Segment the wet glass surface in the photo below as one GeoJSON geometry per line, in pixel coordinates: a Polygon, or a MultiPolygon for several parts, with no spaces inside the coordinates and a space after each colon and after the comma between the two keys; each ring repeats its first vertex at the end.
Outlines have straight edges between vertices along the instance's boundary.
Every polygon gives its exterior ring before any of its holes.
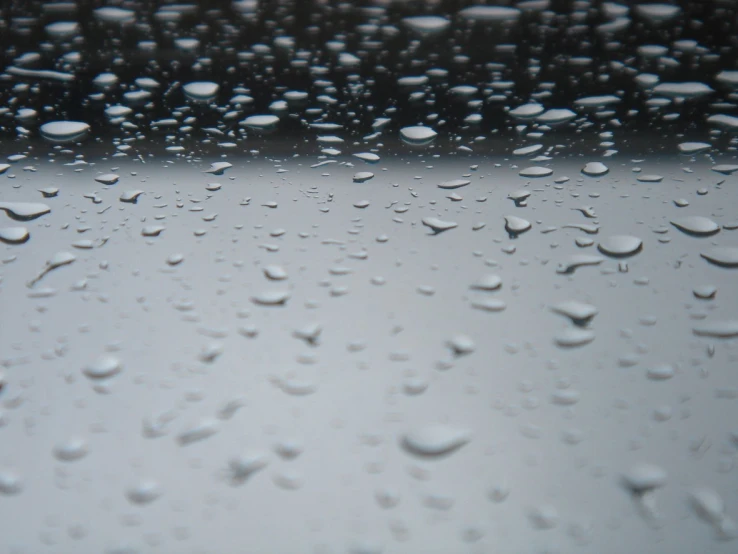
{"type": "Polygon", "coordinates": [[[637,3],[545,1],[496,2],[241,2],[193,4],[158,2],[13,2],[0,8],[0,263],[0,552],[384,553],[735,552],[738,514],[738,240],[736,7],[732,1],[637,3]]]}

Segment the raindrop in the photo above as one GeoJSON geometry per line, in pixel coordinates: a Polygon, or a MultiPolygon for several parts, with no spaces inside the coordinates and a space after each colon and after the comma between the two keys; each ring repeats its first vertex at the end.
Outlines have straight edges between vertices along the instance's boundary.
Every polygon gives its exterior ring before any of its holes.
{"type": "Polygon", "coordinates": [[[109,186],[115,184],[120,180],[120,176],[112,173],[108,173],[110,174],[105,174],[95,177],[95,181],[109,186]]]}
{"type": "Polygon", "coordinates": [[[215,421],[206,420],[184,431],[178,435],[177,440],[180,446],[187,446],[207,439],[215,435],[218,429],[215,421]]]}
{"type": "Polygon", "coordinates": [[[74,121],[55,121],[44,124],[40,128],[42,137],[52,142],[61,143],[74,142],[80,140],[88,133],[90,126],[86,123],[74,121]]]}
{"type": "Polygon", "coordinates": [[[455,180],[446,181],[439,184],[437,186],[442,189],[455,189],[467,186],[472,182],[465,179],[453,179],[455,180]]]}
{"type": "Polygon", "coordinates": [[[86,456],[89,450],[87,442],[80,438],[73,438],[54,447],[54,455],[59,461],[68,462],[76,461],[86,456]]]}
{"type": "Polygon", "coordinates": [[[268,291],[257,294],[251,297],[252,302],[261,306],[281,306],[286,304],[290,297],[290,293],[287,291],[268,291]]]}
{"type": "Polygon", "coordinates": [[[700,216],[684,216],[671,221],[671,224],[684,233],[694,236],[710,236],[715,234],[720,231],[720,226],[709,218],[700,216]]]}
{"type": "Polygon", "coordinates": [[[221,175],[228,169],[232,167],[232,164],[228,162],[215,162],[211,164],[209,169],[204,172],[215,175],[221,175]]]}
{"type": "Polygon", "coordinates": [[[129,488],[126,492],[126,497],[132,504],[141,505],[150,504],[162,495],[162,490],[159,484],[154,481],[149,480],[141,482],[136,485],[129,488]]]}
{"type": "Polygon", "coordinates": [[[0,210],[5,211],[7,215],[13,219],[20,221],[29,221],[50,213],[51,209],[48,205],[40,203],[14,202],[0,202],[0,210]]]}
{"type": "Polygon", "coordinates": [[[279,118],[274,115],[252,115],[243,120],[240,124],[246,127],[255,130],[270,130],[275,128],[279,122],[279,118]]]}
{"type": "Polygon", "coordinates": [[[440,234],[440,233],[457,227],[459,225],[457,223],[449,221],[444,221],[434,217],[427,217],[422,219],[422,224],[430,228],[433,232],[433,234],[440,234]]]}
{"type": "Polygon", "coordinates": [[[208,101],[214,99],[220,89],[219,85],[213,82],[204,82],[192,82],[184,85],[183,90],[186,96],[191,99],[198,101],[208,101]]]}
{"type": "Polygon", "coordinates": [[[100,379],[107,379],[119,373],[122,369],[122,365],[119,359],[113,356],[105,355],[98,358],[91,364],[85,367],[82,371],[88,378],[97,380],[100,379]]]}
{"type": "Polygon", "coordinates": [[[374,178],[374,174],[370,172],[357,172],[353,177],[353,181],[356,183],[363,183],[373,178],[374,178]]]}
{"type": "Polygon", "coordinates": [[[284,280],[288,278],[288,275],[286,271],[283,267],[275,265],[270,265],[263,268],[264,275],[271,280],[284,280]]]}
{"type": "Polygon", "coordinates": [[[681,153],[686,154],[695,154],[709,150],[712,146],[708,143],[698,142],[685,142],[679,144],[678,147],[681,153]]]}
{"type": "Polygon", "coordinates": [[[427,127],[417,126],[410,127],[401,128],[400,133],[401,137],[404,142],[415,145],[423,145],[428,144],[436,138],[437,134],[434,130],[427,127]]]}
{"type": "Polygon", "coordinates": [[[713,247],[702,253],[700,255],[709,262],[722,267],[729,268],[738,268],[738,247],[713,247]]]}
{"type": "Polygon", "coordinates": [[[32,280],[28,284],[29,287],[33,287],[39,281],[49,272],[72,263],[76,260],[76,256],[70,252],[62,251],[57,253],[48,260],[44,269],[32,280]]]}
{"type": "Polygon", "coordinates": [[[738,337],[738,320],[723,320],[721,321],[715,321],[701,324],[693,328],[693,333],[697,336],[726,339],[738,337]]]}
{"type": "Polygon", "coordinates": [[[553,174],[553,169],[537,166],[525,168],[519,172],[519,176],[530,178],[538,178],[545,177],[549,176],[553,174]]]}
{"type": "Polygon", "coordinates": [[[14,227],[8,227],[0,228],[0,242],[8,244],[22,244],[28,241],[30,237],[30,234],[27,228],[19,226],[14,227]]]}
{"type": "Polygon", "coordinates": [[[166,228],[160,225],[150,225],[143,228],[140,234],[145,237],[156,237],[160,235],[166,228]]]}
{"type": "Polygon", "coordinates": [[[22,492],[23,488],[23,484],[19,476],[15,473],[8,470],[0,469],[0,494],[8,496],[16,495],[22,492]]]}
{"type": "Polygon", "coordinates": [[[595,339],[595,335],[594,331],[588,329],[572,328],[567,328],[555,337],[554,341],[557,346],[565,348],[571,348],[583,346],[590,343],[595,339]]]}
{"type": "Polygon", "coordinates": [[[489,291],[493,291],[499,289],[502,285],[502,279],[497,275],[492,274],[488,274],[483,276],[471,285],[470,284],[470,288],[474,290],[489,291]]]}
{"type": "Polygon", "coordinates": [[[232,458],[229,462],[229,467],[231,479],[236,484],[243,482],[250,478],[251,476],[265,468],[268,464],[266,456],[262,453],[253,453],[245,454],[232,458]]]}
{"type": "Polygon", "coordinates": [[[641,239],[637,237],[625,235],[615,235],[605,239],[598,244],[599,251],[612,257],[628,257],[639,253],[642,249],[643,244],[641,239]]]}
{"type": "Polygon", "coordinates": [[[581,172],[588,176],[594,177],[598,177],[604,175],[609,172],[609,168],[600,162],[589,162],[582,168],[581,172]]]}
{"type": "Polygon", "coordinates": [[[461,356],[470,354],[475,351],[476,346],[473,340],[469,337],[465,335],[457,335],[448,341],[447,344],[452,351],[457,356],[461,356]]]}
{"type": "Polygon", "coordinates": [[[693,293],[695,297],[704,300],[709,300],[714,298],[717,292],[717,288],[713,285],[701,285],[693,289],[693,293]]]}
{"type": "Polygon", "coordinates": [[[462,429],[445,425],[436,425],[434,426],[424,427],[407,433],[403,436],[402,443],[403,447],[409,452],[416,455],[426,457],[437,457],[449,454],[459,449],[471,440],[471,435],[469,431],[462,429]]]}
{"type": "Polygon", "coordinates": [[[630,468],[623,476],[623,483],[629,490],[635,494],[642,494],[665,486],[667,481],[667,474],[661,467],[646,463],[638,463],[630,468]]]}
{"type": "Polygon", "coordinates": [[[675,374],[675,370],[673,366],[668,364],[663,364],[655,366],[649,368],[646,373],[649,379],[654,380],[661,381],[671,379],[675,374]]]}
{"type": "Polygon", "coordinates": [[[511,239],[515,238],[521,234],[531,229],[531,223],[524,219],[520,218],[516,216],[505,216],[505,229],[508,233],[511,239]]]}
{"type": "Polygon", "coordinates": [[[568,301],[553,305],[549,308],[554,312],[566,316],[576,325],[581,326],[586,326],[594,317],[598,313],[598,309],[592,305],[576,301],[568,301]]]}
{"type": "Polygon", "coordinates": [[[136,204],[139,197],[145,192],[141,190],[129,190],[123,192],[119,198],[121,202],[128,203],[136,204]]]}
{"type": "Polygon", "coordinates": [[[583,254],[575,254],[560,263],[557,268],[557,273],[562,274],[570,274],[580,267],[587,266],[592,266],[601,264],[604,261],[603,257],[583,254]]]}

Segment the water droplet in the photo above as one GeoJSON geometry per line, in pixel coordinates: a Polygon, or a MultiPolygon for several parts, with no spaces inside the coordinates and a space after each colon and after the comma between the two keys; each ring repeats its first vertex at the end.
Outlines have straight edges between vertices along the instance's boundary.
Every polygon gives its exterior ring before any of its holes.
{"type": "Polygon", "coordinates": [[[715,490],[704,487],[695,490],[690,494],[690,498],[692,506],[696,514],[704,521],[712,525],[719,525],[726,516],[725,511],[725,503],[719,494],[715,490]]]}
{"type": "Polygon", "coordinates": [[[150,225],[143,228],[140,234],[145,237],[156,237],[160,235],[166,228],[161,225],[150,225]]]}
{"type": "Polygon", "coordinates": [[[374,178],[374,174],[370,172],[357,172],[353,177],[353,181],[356,183],[363,183],[374,178]]]}
{"type": "Polygon", "coordinates": [[[609,168],[600,162],[589,162],[582,168],[581,172],[587,176],[596,177],[603,176],[609,172],[609,168]]]}
{"type": "Polygon", "coordinates": [[[364,161],[368,163],[376,163],[380,161],[380,157],[376,154],[369,152],[363,153],[357,153],[353,154],[353,156],[364,161]]]}
{"type": "Polygon", "coordinates": [[[89,448],[87,443],[84,439],[78,438],[73,438],[54,447],[54,455],[59,461],[68,462],[76,461],[83,458],[88,454],[89,448]]]}
{"type": "Polygon", "coordinates": [[[96,8],[93,13],[95,17],[101,21],[111,23],[123,23],[135,21],[135,12],[132,10],[116,7],[109,6],[107,7],[96,8]]]}
{"type": "Polygon", "coordinates": [[[508,197],[510,199],[514,202],[517,207],[522,207],[526,205],[527,199],[531,196],[531,192],[522,188],[521,190],[516,191],[509,194],[508,197]]]}
{"type": "Polygon", "coordinates": [[[507,307],[506,302],[500,299],[494,298],[481,298],[479,299],[474,299],[471,303],[472,308],[477,309],[484,311],[491,312],[497,312],[504,311],[507,307]]]}
{"type": "Polygon", "coordinates": [[[209,169],[204,172],[206,173],[216,175],[223,175],[226,170],[232,167],[232,164],[228,162],[215,162],[211,164],[209,169]]]}
{"type": "Polygon", "coordinates": [[[85,367],[82,371],[89,379],[107,379],[119,373],[122,369],[122,364],[118,358],[109,355],[105,355],[98,358],[91,364],[85,367]]]}
{"type": "Polygon", "coordinates": [[[60,143],[73,142],[80,140],[88,133],[90,126],[86,123],[74,121],[55,121],[44,124],[40,128],[40,132],[42,137],[52,142],[60,143]]]}
{"type": "Polygon", "coordinates": [[[598,265],[604,261],[603,257],[583,254],[577,254],[570,256],[559,264],[556,271],[560,274],[572,274],[577,268],[585,266],[591,266],[598,265]]]}
{"type": "Polygon", "coordinates": [[[646,374],[649,379],[659,381],[671,379],[676,373],[675,369],[672,365],[668,364],[661,364],[648,368],[646,374]]]}
{"type": "Polygon", "coordinates": [[[0,469],[0,494],[8,496],[20,494],[23,489],[23,484],[19,476],[15,473],[8,470],[0,469]]]}
{"type": "Polygon", "coordinates": [[[493,291],[499,289],[502,285],[502,279],[497,275],[492,274],[488,274],[483,276],[469,287],[474,290],[489,291],[493,291]]]}
{"type": "Polygon", "coordinates": [[[732,164],[722,164],[711,167],[712,171],[726,175],[730,175],[737,171],[738,171],[738,165],[732,164]]]}
{"type": "Polygon", "coordinates": [[[590,343],[595,339],[595,335],[594,331],[588,329],[572,328],[567,328],[555,337],[554,341],[557,346],[565,348],[571,348],[583,346],[590,343]]]}
{"type": "Polygon", "coordinates": [[[207,439],[215,435],[218,429],[215,421],[209,420],[204,420],[198,424],[184,431],[178,435],[177,440],[180,446],[187,446],[207,439]]]}
{"type": "Polygon", "coordinates": [[[635,494],[643,494],[666,485],[667,479],[667,474],[661,467],[651,464],[641,462],[634,465],[623,475],[623,483],[629,490],[635,494]]]}
{"type": "Polygon", "coordinates": [[[27,228],[19,226],[14,227],[8,227],[0,228],[0,242],[8,244],[22,244],[28,241],[30,237],[30,234],[27,228]]]}
{"type": "Polygon", "coordinates": [[[409,432],[404,435],[402,442],[403,447],[409,452],[416,455],[426,457],[435,457],[449,454],[459,449],[471,440],[471,434],[467,430],[445,425],[437,425],[420,428],[414,431],[409,432]]]}
{"type": "Polygon", "coordinates": [[[116,175],[115,173],[106,173],[95,177],[95,181],[104,185],[110,186],[116,184],[120,179],[120,175],[116,175]]]}
{"type": "Polygon", "coordinates": [[[521,234],[531,229],[532,226],[530,222],[522,218],[515,216],[508,215],[510,216],[505,216],[505,229],[508,233],[511,239],[517,238],[521,234]]]}
{"type": "Polygon", "coordinates": [[[215,98],[220,88],[218,83],[202,81],[200,82],[192,82],[184,85],[182,88],[187,97],[193,100],[202,102],[209,101],[215,98]]]}
{"type": "Polygon", "coordinates": [[[725,339],[738,337],[738,320],[723,320],[719,321],[714,321],[701,324],[693,328],[693,332],[696,336],[700,336],[725,339]]]}
{"type": "Polygon", "coordinates": [[[584,326],[590,322],[598,312],[598,310],[595,306],[577,301],[565,301],[551,306],[550,309],[554,312],[568,317],[575,325],[584,326]]]}
{"type": "Polygon", "coordinates": [[[693,289],[693,293],[695,297],[704,300],[709,300],[714,298],[717,292],[717,288],[713,285],[701,285],[693,289]]]}
{"type": "Polygon", "coordinates": [[[427,15],[428,16],[416,16],[406,17],[402,19],[402,23],[412,30],[421,33],[433,33],[445,30],[450,25],[450,21],[443,17],[427,15]]]}
{"type": "Polygon", "coordinates": [[[47,261],[44,269],[32,280],[28,283],[28,287],[32,287],[50,272],[58,268],[71,264],[76,260],[76,256],[70,252],[60,251],[55,254],[47,261]]]}
{"type": "Polygon", "coordinates": [[[251,129],[262,131],[274,129],[279,122],[279,118],[274,115],[251,115],[242,121],[241,125],[251,129]]]}
{"type": "Polygon", "coordinates": [[[258,305],[265,306],[281,306],[286,304],[290,297],[290,293],[287,291],[266,291],[251,297],[252,302],[258,305]]]}
{"type": "Polygon", "coordinates": [[[250,478],[251,476],[265,468],[268,464],[267,458],[265,454],[258,452],[240,455],[229,460],[229,467],[231,480],[235,484],[239,484],[250,478]]]}
{"type": "Polygon", "coordinates": [[[447,342],[448,346],[456,356],[461,356],[471,354],[475,350],[476,346],[473,340],[469,337],[465,335],[457,335],[447,342]]]}
{"type": "Polygon", "coordinates": [[[136,204],[139,197],[145,192],[141,190],[130,190],[122,193],[119,199],[121,202],[130,203],[136,204]]]}
{"type": "Polygon", "coordinates": [[[439,183],[437,186],[442,189],[447,189],[447,190],[460,188],[469,185],[471,181],[464,179],[455,179],[439,183]]]}
{"type": "Polygon", "coordinates": [[[437,234],[457,227],[459,225],[457,223],[449,221],[444,221],[434,217],[427,217],[422,219],[422,224],[430,228],[433,232],[433,234],[437,234]]]}
{"type": "Polygon", "coordinates": [[[679,144],[678,147],[681,153],[686,154],[695,154],[709,150],[712,146],[708,143],[698,142],[685,142],[679,144]]]}
{"type": "Polygon", "coordinates": [[[521,11],[517,8],[502,6],[475,5],[464,8],[457,13],[461,18],[477,21],[484,21],[488,22],[499,21],[514,21],[519,18],[521,11]]]}
{"type": "Polygon", "coordinates": [[[553,169],[537,166],[525,168],[519,172],[520,177],[534,178],[538,178],[545,177],[549,176],[553,174],[553,169]]]}
{"type": "Polygon", "coordinates": [[[710,236],[717,233],[720,229],[719,225],[707,217],[697,216],[684,216],[671,221],[671,224],[680,230],[687,234],[695,236],[710,236]]]}
{"type": "Polygon", "coordinates": [[[169,266],[174,266],[178,265],[184,261],[184,255],[182,254],[176,253],[178,254],[173,254],[167,257],[166,262],[169,266]]]}
{"type": "Polygon", "coordinates": [[[7,215],[16,220],[21,221],[30,221],[46,214],[50,213],[51,209],[48,205],[40,203],[14,202],[0,202],[0,210],[5,211],[7,215]]]}
{"type": "Polygon", "coordinates": [[[271,280],[284,280],[288,278],[288,275],[286,271],[283,267],[275,265],[270,265],[263,268],[264,275],[271,280]]]}
{"type": "Polygon", "coordinates": [[[126,493],[126,497],[132,504],[141,505],[150,504],[162,495],[162,490],[159,484],[155,481],[151,480],[143,481],[129,488],[126,493]]]}
{"type": "Polygon", "coordinates": [[[738,268],[738,247],[713,247],[700,254],[706,260],[716,265],[727,268],[738,268]]]}
{"type": "Polygon", "coordinates": [[[643,244],[641,239],[637,237],[625,235],[614,235],[605,239],[598,244],[599,251],[612,257],[628,257],[639,253],[642,249],[643,244]]]}
{"type": "Polygon", "coordinates": [[[553,506],[547,505],[540,505],[542,506],[535,507],[530,510],[528,515],[532,525],[536,528],[544,530],[553,528],[557,526],[559,519],[558,512],[553,506]]]}
{"type": "Polygon", "coordinates": [[[413,126],[411,127],[406,127],[401,129],[400,132],[401,137],[404,142],[415,145],[423,145],[428,144],[434,140],[437,136],[437,134],[434,130],[427,127],[417,126],[413,126]]]}

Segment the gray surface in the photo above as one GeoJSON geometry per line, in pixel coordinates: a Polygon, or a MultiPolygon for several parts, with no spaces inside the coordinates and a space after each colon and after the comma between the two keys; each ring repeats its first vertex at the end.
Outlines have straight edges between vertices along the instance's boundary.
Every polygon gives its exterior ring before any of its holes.
{"type": "Polygon", "coordinates": [[[215,159],[171,163],[103,159],[81,171],[44,160],[20,162],[38,169],[30,174],[17,165],[2,177],[0,200],[46,202],[53,212],[29,223],[15,223],[0,213],[2,225],[26,225],[33,236],[24,246],[0,245],[0,353],[4,367],[0,467],[22,477],[22,493],[0,496],[1,552],[106,552],[125,544],[137,552],[346,552],[357,546],[383,546],[383,552],[664,552],[735,552],[737,541],[717,541],[715,530],[696,516],[687,499],[694,486],[708,486],[720,491],[730,517],[738,517],[735,442],[738,385],[735,341],[698,338],[691,333],[698,317],[720,320],[738,317],[738,271],[712,266],[698,255],[710,245],[738,246],[738,231],[722,230],[712,238],[691,238],[668,224],[677,215],[704,215],[722,224],[738,219],[736,179],[711,172],[709,158],[650,158],[634,164],[627,155],[554,162],[552,177],[528,180],[516,175],[521,167],[543,164],[496,156],[398,158],[381,153],[380,164],[310,168],[315,156],[274,161],[228,157],[235,166],[219,177],[201,173],[215,159]],[[472,431],[472,441],[443,459],[417,459],[398,444],[403,432],[439,422],[472,431]],[[599,238],[627,233],[644,239],[643,252],[627,260],[627,273],[612,258],[568,276],[556,274],[556,265],[571,253],[594,253],[599,238]],[[580,348],[560,349],[552,339],[570,324],[547,306],[569,299],[593,303],[600,311],[591,325],[596,340],[580,348]],[[661,519],[650,521],[620,483],[621,474],[640,461],[656,464],[668,472],[667,485],[652,495],[661,519]],[[109,350],[125,367],[101,395],[81,370],[109,350]],[[230,457],[249,452],[264,453],[268,466],[236,487],[225,478],[230,457]],[[54,288],[51,298],[31,299],[26,284],[60,250],[74,251],[77,261],[48,273],[34,288],[54,288]],[[573,240],[585,234],[563,225],[593,223],[571,208],[594,206],[600,228],[593,247],[578,249],[573,240]],[[128,502],[125,490],[146,478],[159,482],[163,496],[145,507],[128,502]],[[52,449],[73,436],[87,440],[90,452],[77,462],[60,462],[52,449]],[[192,426],[212,418],[219,432],[202,442],[180,447],[175,437],[192,426]],[[143,438],[142,419],[170,410],[176,414],[163,438],[143,438]],[[293,372],[316,385],[313,395],[290,396],[272,382],[293,372]],[[255,293],[288,288],[292,292],[286,307],[259,307],[249,300],[255,293]],[[452,203],[436,183],[472,172],[471,185],[455,191],[465,199],[452,203]],[[461,332],[477,342],[474,353],[454,360],[445,342],[461,332]],[[505,299],[508,309],[497,314],[471,309],[469,300],[485,294],[505,299]],[[518,215],[534,223],[530,231],[511,241],[504,229],[504,215],[518,215]],[[468,285],[488,272],[503,277],[500,291],[475,294],[468,285]],[[310,321],[323,325],[319,346],[311,347],[291,334],[310,321]],[[419,220],[430,215],[457,222],[459,227],[432,237],[419,220]],[[553,529],[537,529],[528,514],[549,505],[559,514],[553,529]],[[582,395],[572,408],[551,403],[551,394],[568,383],[582,395]],[[295,460],[282,460],[273,447],[283,439],[296,439],[305,449],[295,460]],[[662,383],[647,379],[646,369],[664,362],[677,366],[676,376],[662,383]],[[579,175],[585,161],[605,161],[611,172],[598,180],[579,175]],[[267,281],[261,270],[267,264],[283,265],[290,277],[281,284],[267,281]],[[384,510],[374,497],[384,487],[399,492],[400,505],[384,510]],[[427,380],[427,392],[413,397],[402,391],[408,375],[427,380]],[[516,208],[506,194],[525,186],[534,191],[526,208],[516,208]],[[224,404],[242,396],[246,403],[229,421],[216,418],[224,404]],[[712,302],[694,298],[693,287],[713,283],[719,291],[712,302]],[[159,216],[166,229],[158,238],[143,238],[140,231],[159,216]],[[665,176],[662,183],[635,183],[635,167],[665,176]],[[447,511],[427,506],[428,495],[447,495],[454,503],[447,511]],[[197,358],[212,343],[222,344],[223,354],[210,364],[197,358]],[[117,167],[121,182],[108,188],[92,179],[117,167]],[[73,241],[110,237],[104,247],[74,250],[73,241]],[[489,490],[507,482],[510,497],[498,504],[489,500],[489,490]],[[285,490],[274,483],[291,472],[300,478],[298,490],[285,490]],[[145,190],[136,205],[117,201],[124,189],[145,190]],[[43,199],[37,189],[52,184],[62,189],[57,198],[43,199]],[[353,173],[370,170],[377,176],[364,184],[352,184],[353,173]],[[674,410],[670,421],[658,422],[652,413],[664,405],[674,410]],[[619,357],[637,352],[635,367],[619,367],[619,357]],[[182,264],[170,269],[165,259],[176,252],[185,255],[182,264]],[[256,325],[258,338],[245,338],[237,328],[256,325]],[[357,339],[367,342],[363,352],[350,352],[346,346],[357,339]],[[567,432],[582,433],[579,445],[566,444],[567,432]],[[331,276],[333,267],[351,267],[351,275],[331,276]],[[187,313],[173,307],[182,299],[195,307],[187,313]],[[94,191],[104,200],[100,205],[81,197],[94,191]],[[225,338],[206,337],[208,328],[226,331],[225,338]],[[85,291],[69,290],[80,279],[88,279],[85,291]],[[364,198],[372,204],[362,211],[351,204],[364,198]],[[677,209],[672,200],[687,198],[691,206],[677,209]],[[220,191],[208,193],[206,183],[223,183],[220,191]],[[432,297],[417,292],[422,285],[436,289],[432,297]],[[348,287],[345,296],[331,296],[335,287],[348,287]],[[557,191],[554,178],[571,176],[557,191]],[[453,360],[453,368],[437,369],[442,360],[453,360]],[[652,231],[662,224],[670,228],[664,236],[652,231]],[[78,525],[85,537],[69,538],[78,525]],[[470,542],[470,528],[484,536],[470,542]],[[366,260],[349,257],[365,249],[366,260]]]}

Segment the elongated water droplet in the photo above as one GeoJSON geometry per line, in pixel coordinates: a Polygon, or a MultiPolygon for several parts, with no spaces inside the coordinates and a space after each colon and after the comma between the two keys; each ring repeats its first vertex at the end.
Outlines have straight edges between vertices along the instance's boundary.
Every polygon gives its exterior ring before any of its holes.
{"type": "Polygon", "coordinates": [[[470,432],[464,429],[443,425],[436,425],[422,428],[406,433],[402,440],[402,444],[407,451],[418,456],[431,457],[437,457],[449,454],[459,449],[471,440],[471,436],[470,432]]]}

